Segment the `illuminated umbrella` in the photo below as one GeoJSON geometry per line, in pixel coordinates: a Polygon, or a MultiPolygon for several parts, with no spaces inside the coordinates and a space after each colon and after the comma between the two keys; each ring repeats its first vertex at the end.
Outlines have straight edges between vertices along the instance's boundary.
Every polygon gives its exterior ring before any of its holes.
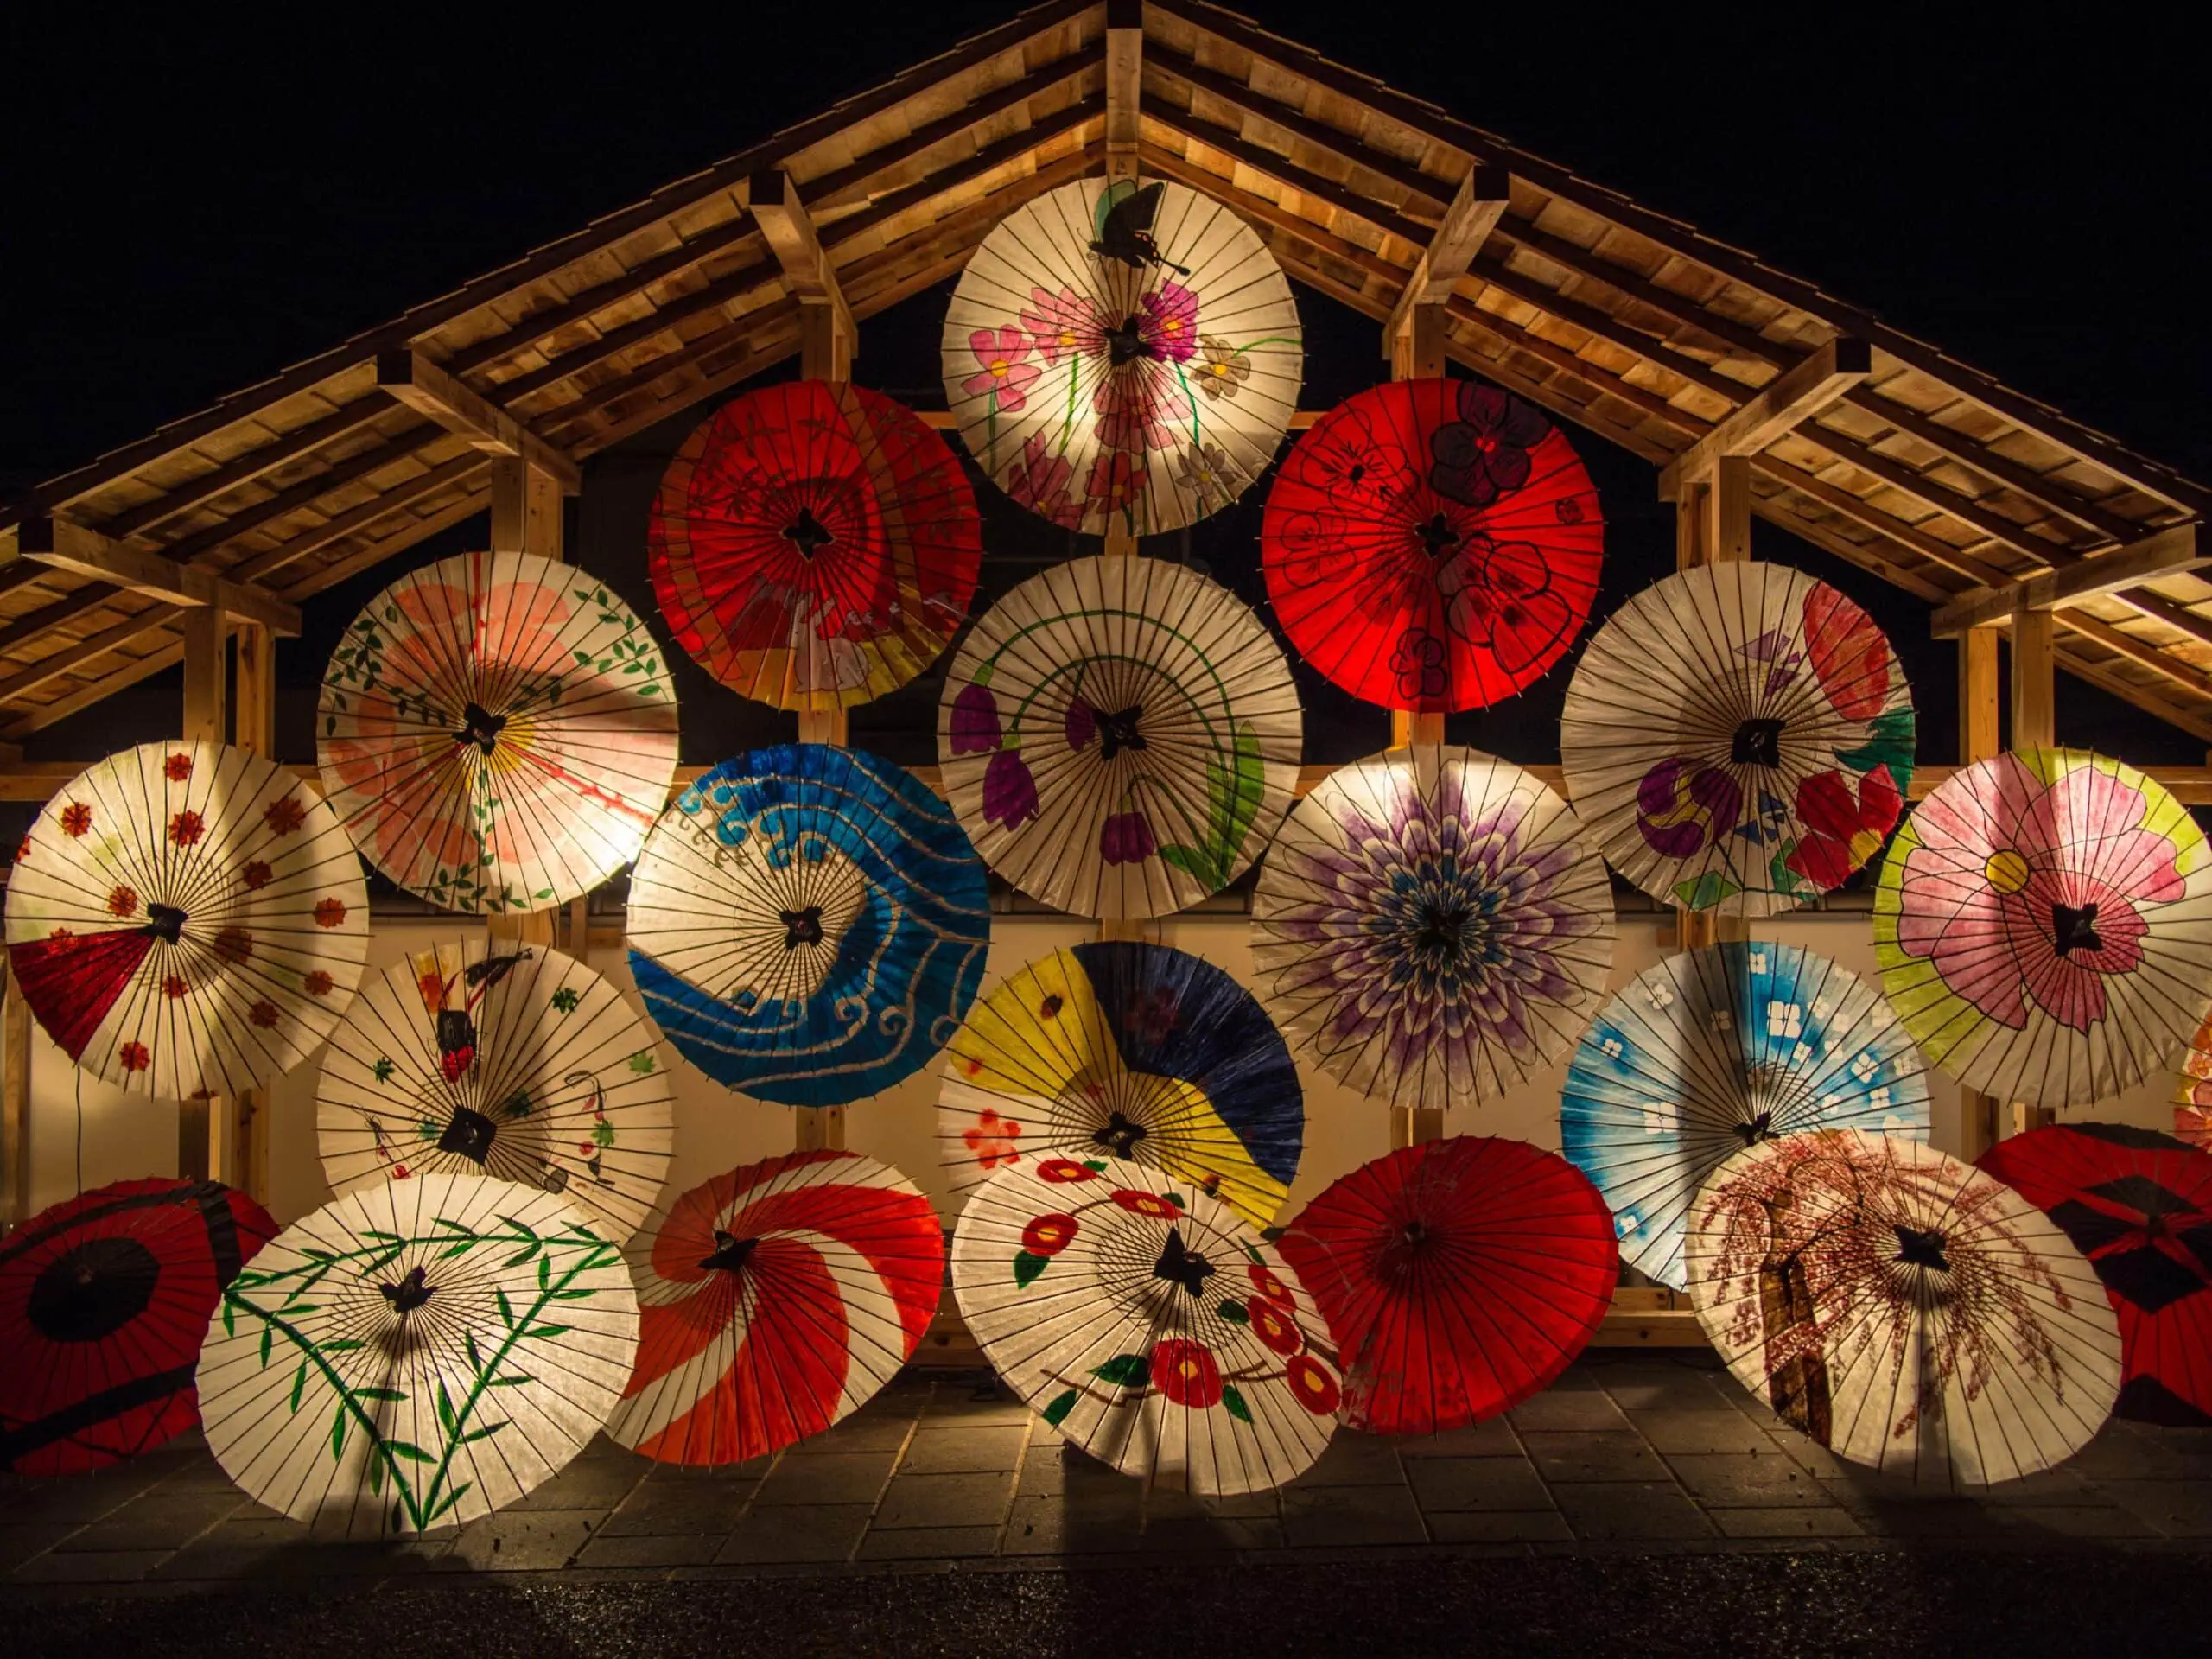
{"type": "Polygon", "coordinates": [[[2212,1152],[2212,1014],[2208,1014],[2193,1037],[2179,1077],[2174,1100],[2174,1135],[2186,1143],[2212,1152]]]}
{"type": "Polygon", "coordinates": [[[755,389],[726,404],[688,437],[665,472],[648,528],[648,552],[657,601],[677,639],[715,679],[744,695],[785,709],[822,711],[873,700],[913,679],[945,648],[964,617],[981,567],[981,522],[966,475],[945,441],[895,400],[855,385],[810,380],[755,389]]]}
{"type": "Polygon", "coordinates": [[[1270,600],[1293,645],[1316,669],[1357,697],[1390,706],[1438,712],[1488,706],[1519,691],[1553,666],[1584,626],[1596,594],[1605,535],[1596,489],[1566,437],[1541,411],[1511,394],[1472,381],[1428,379],[1384,383],[1357,393],[1330,411],[1297,442],[1269,493],[1261,542],[1270,600]]]}
{"type": "Polygon", "coordinates": [[[1287,664],[1262,623],[1230,594],[1187,568],[1149,558],[1086,558],[1053,567],[1014,588],[976,623],[955,658],[939,703],[939,753],[945,791],[988,864],[1015,885],[1055,907],[1095,917],[1151,917],[1184,908],[1229,885],[1259,854],[1290,804],[1297,782],[1303,718],[1287,664]]]}
{"type": "Polygon", "coordinates": [[[1561,1099],[1563,1151],[1595,1183],[1613,1213],[1624,1261],[1663,1284],[1683,1289],[1683,1228],[1700,1185],[1734,1153],[1768,1140],[1820,1128],[1848,1128],[1924,1140],[1930,1109],[1923,1062],[1897,1020],[1871,987],[1827,958],[1786,944],[1728,944],[1667,958],[1622,989],[1603,1007],[1573,1058],[1561,1099]]]}
{"type": "Polygon", "coordinates": [[[1563,707],[1560,741],[1567,789],[1596,844],[1618,872],[1655,897],[1693,909],[1765,916],[1836,887],[1878,849],[1901,810],[1915,750],[1915,720],[1903,671],[1872,619],[1835,589],[1787,566],[1732,562],[1669,575],[1631,598],[1592,639],[1578,665],[1563,707]]]}
{"type": "Polygon", "coordinates": [[[951,1278],[962,1317],[1000,1376],[1069,1441],[1119,1470],[1206,1496],[1225,1496],[1278,1487],[1313,1465],[1331,1439],[1341,1384],[1314,1306],[1273,1249],[1236,1212],[1163,1172],[1119,1160],[1055,1158],[1004,1168],[969,1198],[954,1235],[951,1278]]]}
{"type": "Polygon", "coordinates": [[[2108,1098],[2162,1071],[2197,1028],[2212,998],[2212,852],[2187,809],[2154,780],[2123,763],[2079,751],[2014,752],[1958,771],[1919,804],[1885,857],[1875,899],[1874,935],[1884,991],[1929,1058],[1970,1090],[2053,1108],[2108,1098]]]}
{"type": "Polygon", "coordinates": [[[978,1185],[995,1170],[1065,1152],[1078,1160],[1114,1156],[1160,1170],[1172,1180],[1220,1198],[1256,1225],[1271,1225],[1295,1175],[1304,1141],[1303,1094],[1287,1047],[1258,1003],[1231,976],[1198,958],[1171,949],[1132,942],[1096,942],[1061,950],[1014,973],[978,1004],[950,1043],[938,1116],[941,1155],[956,1194],[978,1185]]]}
{"type": "Polygon", "coordinates": [[[641,1309],[639,1361],[607,1430],[616,1441],[663,1462],[696,1465],[726,1465],[776,1452],[846,1417],[890,1382],[918,1346],[940,1301],[945,1255],[943,1228],[926,1198],[890,1166],[842,1152],[815,1150],[774,1158],[718,1176],[675,1198],[626,1249],[641,1309]]]}
{"type": "Polygon", "coordinates": [[[1716,1172],[1700,1196],[1688,1243],[1688,1287],[1705,1332],[1738,1379],[1788,1423],[1840,1457],[1933,1486],[1981,1485],[2027,1476],[2060,1462],[2093,1438],[2110,1412],[2120,1378],[2120,1335],[2095,1273],[2056,1224],[2001,1182],[1928,1146],[1897,1137],[1824,1130],[1745,1147],[1716,1172]]]}
{"type": "Polygon", "coordinates": [[[0,1470],[20,1475],[60,1475],[94,1470],[158,1446],[198,1421],[193,1369],[221,1289],[276,1231],[276,1223],[246,1194],[217,1184],[150,1179],[116,1183],[62,1202],[32,1217],[0,1242],[0,1344],[9,1358],[0,1368],[0,1470]]]}
{"type": "Polygon", "coordinates": [[[990,231],[967,264],[948,309],[942,346],[946,395],[968,450],[1018,503],[1065,527],[1099,535],[1113,526],[1142,535],[1185,527],[1233,502],[1270,462],[1287,432],[1303,376],[1301,331],[1287,281],[1259,236],[1231,210],[1180,184],[1090,179],[1065,185],[1016,209],[990,231]]]}
{"type": "Polygon", "coordinates": [[[2124,1372],[2115,1414],[2167,1425],[2212,1428],[2212,1158],[2171,1136],[2115,1124],[2084,1123],[2038,1128],[1998,1141],[1976,1163],[2047,1213],[2094,1268],[2118,1316],[2124,1372]]]}
{"type": "Polygon", "coordinates": [[[1324,1314],[1344,1371],[1344,1420],[1352,1427],[1388,1434],[1436,1433],[1497,1416],[1551,1384],[1591,1340],[1610,1308],[1619,1268],[1611,1214],[1588,1179],[1557,1155],[1511,1139],[1457,1137],[1406,1147],[1342,1177],[1305,1207],[1280,1240],[1281,1253],[1324,1314]]]}
{"type": "Polygon", "coordinates": [[[167,1099],[236,1094],[266,1084],[306,1058],[331,1032],[359,983],[367,947],[367,893],[359,861],[334,816],[289,770],[245,751],[209,742],[141,745],[95,764],[52,797],[22,843],[6,888],[6,934],[12,970],[31,1010],[59,1046],[87,1071],[129,1092],[167,1099]]]}
{"type": "Polygon", "coordinates": [[[902,768],[860,751],[804,744],[760,750],[715,767],[684,792],[652,834],[632,875],[628,902],[630,968],[649,1013],[680,1052],[718,1082],[770,1102],[814,1108],[847,1103],[888,1088],[926,1063],[950,1038],[974,998],[988,946],[988,897],[984,868],[944,803],[902,768]]]}
{"type": "Polygon", "coordinates": [[[613,986],[572,957],[525,945],[492,950],[481,937],[416,948],[369,983],[331,1039],[318,1090],[318,1140],[325,1175],[338,1195],[391,1180],[435,1175],[489,1175],[568,1197],[610,1240],[624,1241],[644,1222],[665,1179],[673,1141],[673,1093],[650,1027],[613,986]]]}
{"type": "Polygon", "coordinates": [[[1564,800],[1526,771],[1466,748],[1425,747],[1390,752],[1334,771],[1293,810],[1262,868],[1254,897],[1254,955],[1260,992],[1285,1029],[1334,1078],[1395,1106],[1446,1107],[1492,1101],[1555,1060],[1580,1036],[1604,992],[1615,938],[1611,880],[1564,800]]]}
{"type": "Polygon", "coordinates": [[[321,1531],[365,1537],[463,1523],[516,1501],[563,1467],[601,1427],[617,1402],[637,1353],[638,1305],[620,1251],[566,1198],[487,1177],[435,1175],[359,1189],[286,1228],[231,1285],[207,1332],[197,1376],[207,1442],[224,1471],[254,1499],[321,1531]]]}
{"type": "Polygon", "coordinates": [[[664,655],[642,621],[601,582],[572,566],[534,555],[469,553],[442,560],[399,577],[359,614],[329,660],[318,709],[318,759],[327,796],[365,855],[397,884],[442,907],[475,913],[546,909],[588,893],[631,861],[666,798],[677,758],[677,715],[664,655]]]}

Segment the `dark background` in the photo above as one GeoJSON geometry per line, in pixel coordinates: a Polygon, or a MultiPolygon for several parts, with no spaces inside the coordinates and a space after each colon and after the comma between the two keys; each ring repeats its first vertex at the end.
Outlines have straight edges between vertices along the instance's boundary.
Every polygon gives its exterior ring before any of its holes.
{"type": "MultiPolygon", "coordinates": [[[[555,238],[935,53],[1012,10],[976,6],[598,9],[563,33],[547,12],[344,11],[345,36],[304,33],[310,13],[175,9],[136,16],[19,0],[0,17],[0,59],[12,65],[1,167],[13,234],[0,268],[0,497],[127,441],[555,238]]],[[[2199,414],[2212,355],[2201,245],[2208,207],[2200,56],[2179,8],[1743,10],[1329,6],[1244,2],[1267,25],[1800,275],[2199,478],[2212,476],[2212,438],[2199,414]]],[[[569,528],[571,552],[657,621],[643,568],[645,514],[663,462],[708,405],[594,460],[569,528]]],[[[1759,524],[1756,550],[1834,581],[1884,622],[1913,680],[1925,760],[1954,757],[1955,659],[1911,597],[1759,524]]],[[[1647,464],[1570,428],[1599,486],[1611,530],[1599,616],[1673,567],[1672,531],[1647,464]]],[[[936,352],[948,284],[865,323],[855,378],[922,406],[943,406],[936,352]]],[[[404,566],[392,563],[312,602],[307,638],[280,648],[280,739],[289,759],[312,759],[312,699],[327,651],[354,612],[404,566]]],[[[1323,407],[1384,375],[1375,324],[1300,288],[1309,356],[1303,406],[1323,407]]],[[[2059,736],[2145,763],[2200,761],[2198,741],[2062,675],[2059,736]]],[[[677,653],[686,760],[709,762],[791,732],[791,719],[716,689],[677,653]]],[[[31,753],[84,759],[175,729],[173,673],[41,733],[31,753]]],[[[1552,760],[1570,657],[1519,699],[1449,721],[1450,737],[1522,760],[1552,760]]],[[[1076,544],[978,480],[989,556],[977,606],[1076,544]]],[[[1255,537],[1262,487],[1236,508],[1146,550],[1198,563],[1259,605],[1255,537]]],[[[1388,719],[1301,670],[1310,760],[1344,760],[1382,747],[1388,719]]],[[[906,762],[932,760],[937,674],[854,715],[854,741],[906,762]]],[[[482,542],[480,520],[422,545],[420,560],[482,542]]]]}

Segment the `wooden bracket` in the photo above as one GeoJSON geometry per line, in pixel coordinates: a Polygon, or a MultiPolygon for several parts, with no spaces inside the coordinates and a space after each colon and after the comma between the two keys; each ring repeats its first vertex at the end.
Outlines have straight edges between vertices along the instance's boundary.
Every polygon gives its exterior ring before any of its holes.
{"type": "Polygon", "coordinates": [[[376,360],[378,385],[393,398],[466,440],[473,447],[491,455],[519,458],[533,469],[557,480],[563,495],[582,493],[582,472],[575,461],[537,435],[518,418],[472,390],[440,365],[412,350],[401,348],[380,353],[376,360]]]}
{"type": "Polygon", "coordinates": [[[1851,336],[1838,336],[1775,378],[1660,472],[1659,499],[1674,502],[1685,484],[1709,477],[1721,458],[1754,456],[1781,435],[1823,411],[1867,378],[1872,369],[1868,342],[1851,336]]]}
{"type": "Polygon", "coordinates": [[[1108,0],[1106,23],[1105,120],[1106,175],[1109,181],[1136,178],[1139,169],[1142,66],[1144,35],[1141,0],[1108,0]]]}
{"type": "Polygon", "coordinates": [[[254,584],[233,582],[203,567],[181,563],[163,554],[109,537],[101,531],[66,518],[33,517],[18,525],[18,546],[25,557],[187,608],[214,607],[285,637],[298,637],[302,626],[298,607],[254,584]]]}
{"type": "Polygon", "coordinates": [[[1948,601],[1933,613],[1930,630],[1936,638],[1951,637],[1975,628],[2007,625],[2021,612],[2047,613],[2075,601],[2114,592],[2142,582],[2196,569],[2212,559],[2198,552],[2196,522],[2169,526],[2126,547],[2085,556],[2058,569],[2015,582],[1974,588],[1948,601]]]}
{"type": "Polygon", "coordinates": [[[1402,289],[1383,330],[1383,356],[1394,363],[1394,378],[1434,378],[1443,373],[1442,308],[1450,301],[1458,278],[1465,275],[1509,205],[1510,176],[1505,168],[1478,161],[1462,180],[1439,226],[1402,289]],[[1408,358],[1408,372],[1396,372],[1402,358],[1408,358]],[[1424,332],[1433,333],[1433,340],[1421,339],[1424,332]]]}
{"type": "Polygon", "coordinates": [[[851,359],[858,353],[857,325],[794,181],[781,168],[756,171],[748,180],[744,193],[749,209],[782,270],[786,288],[800,305],[802,327],[802,373],[806,378],[849,380],[851,359]]]}

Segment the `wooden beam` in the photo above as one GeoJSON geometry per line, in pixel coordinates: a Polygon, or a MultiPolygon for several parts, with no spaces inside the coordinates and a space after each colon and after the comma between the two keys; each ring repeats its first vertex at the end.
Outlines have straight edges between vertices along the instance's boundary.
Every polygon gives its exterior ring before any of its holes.
{"type": "Polygon", "coordinates": [[[309,556],[362,530],[426,495],[482,469],[491,459],[473,449],[396,486],[365,502],[334,514],[320,525],[301,532],[278,545],[247,554],[231,570],[242,578],[257,579],[283,571],[309,556]]]}
{"type": "Polygon", "coordinates": [[[149,502],[102,520],[98,528],[115,539],[127,539],[256,480],[385,414],[394,407],[389,398],[374,391],[336,409],[334,412],[288,432],[172,487],[149,502]]]}
{"type": "Polygon", "coordinates": [[[1141,0],[1107,0],[1105,39],[1106,175],[1110,181],[1137,177],[1141,126],[1141,88],[1145,39],[1141,0]]]}
{"type": "Polygon", "coordinates": [[[201,567],[181,563],[165,555],[110,538],[100,531],[67,519],[41,517],[24,521],[18,531],[22,555],[48,565],[183,607],[218,607],[293,638],[301,632],[301,620],[297,607],[251,584],[234,582],[201,567]]]}
{"type": "Polygon", "coordinates": [[[1940,638],[2010,621],[2019,611],[2048,612],[2079,600],[2114,593],[2144,582],[2188,572],[2212,561],[2212,555],[2199,554],[2196,523],[2186,523],[2159,531],[2126,548],[2084,558],[2022,581],[1981,587],[1958,596],[1938,609],[1931,619],[1931,632],[1940,638]]]}
{"type": "Polygon", "coordinates": [[[1510,179],[1504,170],[1478,163],[1463,178],[1438,227],[1408,280],[1384,327],[1384,356],[1391,357],[1394,343],[1412,332],[1415,310],[1423,307],[1439,307],[1449,302],[1459,278],[1464,275],[1509,205],[1510,179]]]}
{"type": "Polygon", "coordinates": [[[393,397],[487,454],[515,457],[558,480],[564,495],[582,493],[582,474],[574,461],[542,439],[510,412],[481,396],[437,364],[410,348],[380,352],[376,360],[378,385],[393,397]]]}
{"type": "Polygon", "coordinates": [[[1872,349],[1864,340],[1845,336],[1828,341],[1794,367],[1781,373],[1660,474],[1659,499],[1672,501],[1683,479],[1707,476],[1721,458],[1753,456],[1827,408],[1872,372],[1872,349]]]}
{"type": "Polygon", "coordinates": [[[0,705],[18,701],[60,677],[79,671],[87,664],[144,635],[167,626],[186,613],[181,607],[156,606],[79,640],[71,642],[0,681],[0,705]]]}
{"type": "Polygon", "coordinates": [[[858,352],[857,324],[793,179],[780,168],[753,173],[746,188],[747,203],[782,270],[785,285],[801,306],[803,373],[809,378],[839,380],[850,378],[849,363],[858,352]]]}

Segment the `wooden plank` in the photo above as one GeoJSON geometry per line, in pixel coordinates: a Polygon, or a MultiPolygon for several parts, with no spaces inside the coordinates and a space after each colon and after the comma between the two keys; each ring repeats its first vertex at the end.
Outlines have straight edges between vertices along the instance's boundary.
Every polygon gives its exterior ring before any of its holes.
{"type": "Polygon", "coordinates": [[[450,442],[448,433],[434,424],[420,424],[383,443],[340,460],[326,469],[163,546],[162,551],[181,562],[195,562],[223,548],[233,546],[248,535],[305,509],[317,509],[326,497],[397,466],[414,461],[423,448],[450,442]]]}
{"type": "Polygon", "coordinates": [[[86,613],[113,601],[121,591],[110,584],[95,582],[80,586],[60,599],[19,616],[0,626],[0,653],[14,651],[22,645],[86,613]]]}
{"type": "Polygon", "coordinates": [[[491,402],[418,352],[403,348],[379,353],[376,363],[378,384],[388,394],[486,453],[518,458],[558,480],[565,495],[581,493],[582,479],[575,461],[544,441],[508,410],[491,402]]]}
{"type": "Polygon", "coordinates": [[[2075,601],[2115,592],[2146,581],[2194,570],[2212,561],[2212,555],[2199,555],[2196,524],[2187,523],[2164,529],[2117,551],[2085,557],[2025,580],[1975,588],[1946,603],[1931,617],[1931,632],[1939,638],[2005,622],[2021,610],[2047,612],[2075,601]]]}
{"type": "Polygon", "coordinates": [[[1777,438],[1826,410],[1872,372],[1872,348],[1861,339],[1844,337],[1828,341],[1808,357],[1770,381],[1660,474],[1659,499],[1670,501],[1684,479],[1707,477],[1722,457],[1750,457],[1768,448],[1777,438]]]}
{"type": "Polygon", "coordinates": [[[62,677],[80,672],[87,664],[136,639],[169,626],[186,613],[182,607],[156,606],[60,648],[0,681],[0,704],[16,702],[62,677]]]}
{"type": "Polygon", "coordinates": [[[292,638],[298,636],[302,622],[296,607],[253,584],[232,581],[199,566],[181,563],[167,555],[110,538],[98,531],[67,519],[43,516],[27,520],[17,528],[24,557],[182,607],[218,606],[292,638]]]}
{"type": "Polygon", "coordinates": [[[808,378],[849,379],[849,364],[858,350],[857,323],[793,179],[781,169],[764,169],[751,175],[742,194],[782,271],[785,285],[801,306],[803,353],[816,359],[806,369],[808,378]],[[809,310],[826,311],[827,322],[817,321],[810,331],[804,321],[809,310]],[[817,336],[814,353],[807,354],[804,341],[810,331],[817,336]]]}
{"type": "Polygon", "coordinates": [[[1418,250],[1429,243],[1431,227],[1381,206],[1344,185],[1308,171],[1280,153],[1248,140],[1238,132],[1205,120],[1176,106],[1154,104],[1145,107],[1145,119],[1255,169],[1289,188],[1354,217],[1418,250]]]}
{"type": "Polygon", "coordinates": [[[1479,163],[1465,175],[1446,211],[1444,218],[1416,264],[1384,327],[1384,355],[1390,356],[1392,345],[1413,328],[1413,315],[1418,308],[1442,306],[1451,300],[1457,281],[1464,276],[1509,205],[1510,180],[1504,170],[1479,163]]]}
{"type": "Polygon", "coordinates": [[[115,539],[124,540],[252,481],[389,412],[394,405],[385,396],[373,392],[341,406],[329,415],[303,425],[168,490],[149,502],[101,521],[97,528],[115,539]]]}
{"type": "Polygon", "coordinates": [[[248,555],[232,569],[241,579],[257,579],[283,571],[322,549],[338,543],[429,494],[486,468],[491,458],[472,450],[389,489],[368,501],[337,513],[321,524],[275,546],[248,555]]]}
{"type": "Polygon", "coordinates": [[[1136,178],[1141,131],[1141,88],[1145,40],[1140,0],[1107,0],[1105,41],[1105,124],[1106,175],[1109,181],[1136,178]]]}

